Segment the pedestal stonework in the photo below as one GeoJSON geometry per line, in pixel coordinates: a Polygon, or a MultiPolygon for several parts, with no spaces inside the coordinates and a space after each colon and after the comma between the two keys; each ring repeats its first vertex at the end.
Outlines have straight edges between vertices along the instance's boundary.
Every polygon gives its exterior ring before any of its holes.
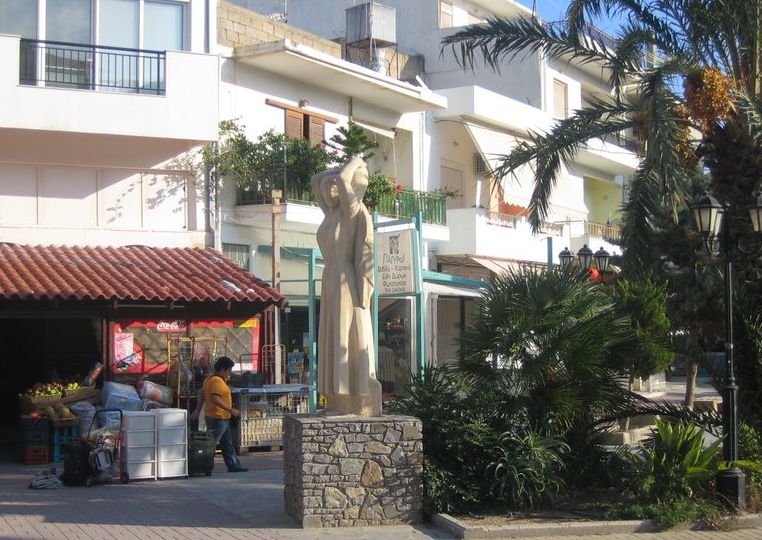
{"type": "Polygon", "coordinates": [[[325,417],[309,417],[285,416],[284,421],[284,457],[285,479],[284,495],[286,512],[300,523],[302,527],[322,527],[388,525],[420,522],[421,518],[423,489],[422,484],[423,456],[422,428],[420,419],[406,416],[361,417],[355,416],[325,417]]]}

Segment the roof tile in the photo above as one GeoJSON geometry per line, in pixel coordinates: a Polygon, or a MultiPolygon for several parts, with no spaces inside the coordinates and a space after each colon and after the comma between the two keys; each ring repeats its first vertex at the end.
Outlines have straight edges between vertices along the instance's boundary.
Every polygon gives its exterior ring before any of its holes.
{"type": "Polygon", "coordinates": [[[285,302],[285,297],[266,283],[211,248],[160,248],[143,246],[103,247],[32,246],[0,242],[0,299],[53,299],[147,301],[223,301],[240,302],[255,301],[274,304],[285,302]]]}

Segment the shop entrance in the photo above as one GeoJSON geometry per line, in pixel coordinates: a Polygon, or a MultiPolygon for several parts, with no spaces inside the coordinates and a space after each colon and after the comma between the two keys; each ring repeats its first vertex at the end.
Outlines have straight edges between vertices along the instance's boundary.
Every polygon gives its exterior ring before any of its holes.
{"type": "Polygon", "coordinates": [[[40,381],[81,381],[95,362],[101,359],[100,319],[91,318],[34,318],[6,319],[0,318],[0,344],[4,366],[3,375],[0,379],[0,432],[3,436],[3,442],[0,447],[4,453],[12,451],[14,436],[17,432],[20,412],[18,395],[40,381]]]}

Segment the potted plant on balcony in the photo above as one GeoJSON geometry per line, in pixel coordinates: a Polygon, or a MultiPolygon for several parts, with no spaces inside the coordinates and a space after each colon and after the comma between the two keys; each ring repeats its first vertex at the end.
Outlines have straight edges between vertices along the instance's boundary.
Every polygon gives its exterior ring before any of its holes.
{"type": "Polygon", "coordinates": [[[234,120],[220,122],[219,144],[207,146],[203,152],[204,163],[210,173],[219,177],[228,177],[233,179],[241,192],[246,194],[246,199],[251,202],[269,203],[272,189],[284,189],[286,199],[305,200],[312,200],[310,179],[313,175],[326,169],[335,162],[336,156],[321,145],[313,145],[307,139],[293,139],[271,130],[259,136],[255,142],[246,137],[243,127],[234,120]]]}

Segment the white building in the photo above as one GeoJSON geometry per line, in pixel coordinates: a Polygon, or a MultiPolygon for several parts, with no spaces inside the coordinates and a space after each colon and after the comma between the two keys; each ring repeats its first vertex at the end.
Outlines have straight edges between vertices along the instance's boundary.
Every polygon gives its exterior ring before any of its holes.
{"type": "MultiPolygon", "coordinates": [[[[623,188],[636,166],[636,156],[619,141],[593,141],[562,174],[553,195],[548,224],[541,236],[531,237],[523,215],[532,191],[532,175],[527,169],[497,188],[489,175],[491,167],[519,141],[526,140],[529,132],[546,132],[556,119],[565,117],[591,97],[611,92],[605,75],[598,66],[550,60],[537,53],[521,55],[503,63],[500,74],[483,66],[464,71],[448,48],[440,53],[442,38],[467,25],[483,22],[488,16],[508,17],[531,16],[530,10],[511,0],[386,0],[381,3],[396,9],[398,51],[422,56],[425,70],[421,77],[429,87],[448,98],[448,108],[427,114],[426,180],[428,189],[453,188],[463,192],[463,198],[448,205],[449,241],[434,243],[429,247],[450,267],[463,257],[483,263],[493,271],[519,262],[548,263],[546,236],[553,237],[553,257],[567,244],[574,252],[585,243],[617,253],[619,249],[605,240],[618,237],[618,228],[606,225],[618,223],[623,188]]],[[[358,3],[352,0],[334,0],[318,3],[307,0],[291,0],[288,5],[288,23],[330,38],[344,37],[345,9],[358,3]]]]}
{"type": "Polygon", "coordinates": [[[197,167],[197,148],[217,138],[218,108],[218,57],[207,54],[214,12],[207,12],[205,0],[3,0],[0,4],[0,94],[3,103],[0,118],[0,241],[27,244],[95,245],[203,246],[208,243],[208,189],[197,167]]]}

